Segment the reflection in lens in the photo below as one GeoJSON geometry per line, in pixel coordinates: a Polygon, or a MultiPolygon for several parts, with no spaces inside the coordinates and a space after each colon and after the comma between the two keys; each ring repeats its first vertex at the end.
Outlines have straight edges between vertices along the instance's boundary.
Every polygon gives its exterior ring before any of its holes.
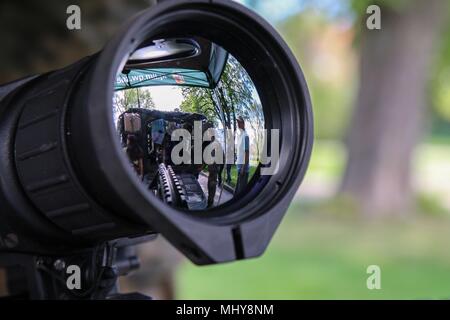
{"type": "Polygon", "coordinates": [[[199,211],[219,206],[234,199],[248,190],[252,177],[258,174],[264,126],[264,114],[255,86],[246,71],[238,61],[222,47],[202,38],[184,39],[147,40],[148,46],[142,45],[129,56],[139,56],[139,64],[130,58],[123,70],[118,70],[113,101],[113,113],[120,142],[132,169],[150,192],[167,204],[182,210],[199,211]],[[195,54],[173,55],[189,48],[194,46],[195,54]],[[154,46],[165,42],[166,55],[154,46]]]}

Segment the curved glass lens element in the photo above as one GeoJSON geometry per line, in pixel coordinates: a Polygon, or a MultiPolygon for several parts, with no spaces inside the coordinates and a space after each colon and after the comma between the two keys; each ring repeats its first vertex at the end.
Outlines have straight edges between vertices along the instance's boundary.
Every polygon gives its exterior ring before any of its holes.
{"type": "Polygon", "coordinates": [[[125,65],[124,69],[117,72],[113,102],[113,115],[123,152],[136,176],[154,196],[167,204],[180,210],[197,211],[207,210],[231,202],[252,189],[252,178],[259,175],[265,124],[263,109],[255,85],[239,61],[223,48],[203,38],[192,38],[181,41],[177,39],[151,40],[154,45],[141,47],[130,54],[130,59],[125,65]],[[171,54],[163,56],[162,43],[171,54]],[[173,57],[180,52],[191,54],[173,57]],[[143,65],[134,62],[147,59],[143,65]]]}
{"type": "Polygon", "coordinates": [[[200,47],[194,40],[181,38],[179,39],[165,39],[155,40],[150,43],[139,48],[132,53],[127,61],[126,68],[142,68],[147,64],[185,58],[193,57],[200,54],[200,47]]]}

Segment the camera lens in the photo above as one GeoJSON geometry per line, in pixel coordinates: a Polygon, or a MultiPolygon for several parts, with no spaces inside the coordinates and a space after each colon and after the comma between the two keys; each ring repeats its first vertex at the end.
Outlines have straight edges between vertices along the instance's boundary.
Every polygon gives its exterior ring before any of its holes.
{"type": "Polygon", "coordinates": [[[107,241],[159,233],[197,264],[215,263],[258,256],[265,250],[303,178],[312,148],[312,111],[305,79],[293,55],[274,29],[258,16],[237,3],[219,0],[212,2],[197,0],[164,2],[132,18],[100,52],[65,68],[15,82],[1,88],[0,133],[2,137],[0,169],[4,183],[0,185],[0,199],[4,205],[0,217],[0,231],[19,235],[13,251],[53,253],[88,247],[107,241]]]}
{"type": "MultiPolygon", "coordinates": [[[[261,165],[277,165],[278,158],[270,160],[262,151],[267,151],[264,112],[257,90],[250,76],[240,62],[223,47],[205,38],[192,36],[181,38],[146,39],[135,49],[124,56],[128,58],[118,71],[114,85],[114,95],[112,100],[113,120],[116,126],[117,137],[132,170],[150,194],[173,208],[205,216],[204,210],[213,214],[214,208],[228,205],[250,191],[261,177],[261,165]]],[[[271,155],[277,158],[279,144],[277,140],[272,146],[271,155]]]]}

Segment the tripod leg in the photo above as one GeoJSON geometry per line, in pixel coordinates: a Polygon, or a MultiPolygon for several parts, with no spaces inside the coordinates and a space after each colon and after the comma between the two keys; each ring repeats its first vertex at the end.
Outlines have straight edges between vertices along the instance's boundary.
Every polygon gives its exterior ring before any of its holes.
{"type": "Polygon", "coordinates": [[[31,255],[15,254],[0,254],[0,267],[4,268],[5,280],[5,287],[7,295],[5,298],[14,299],[33,299],[38,300],[55,298],[54,294],[54,290],[50,290],[55,287],[53,281],[47,276],[37,269],[37,265],[38,261],[37,257],[31,255]]]}

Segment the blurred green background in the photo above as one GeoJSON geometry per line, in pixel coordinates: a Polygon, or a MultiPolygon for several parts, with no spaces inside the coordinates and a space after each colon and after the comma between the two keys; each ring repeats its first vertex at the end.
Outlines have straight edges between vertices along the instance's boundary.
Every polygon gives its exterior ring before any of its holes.
{"type": "MultiPolygon", "coordinates": [[[[381,219],[369,219],[360,216],[351,205],[344,200],[322,195],[317,181],[322,181],[326,190],[339,179],[344,163],[344,152],[340,144],[317,141],[309,171],[295,201],[291,206],[267,251],[261,258],[222,265],[199,267],[187,262],[182,264],[177,274],[178,293],[177,298],[198,299],[429,299],[450,297],[450,217],[448,207],[447,189],[442,185],[442,190],[437,189],[436,193],[424,190],[417,195],[418,210],[403,217],[385,217],[381,219]],[[381,290],[368,290],[366,286],[366,267],[376,264],[381,267],[381,290]],[[304,195],[311,186],[311,196],[304,195]]],[[[419,182],[423,179],[439,179],[445,173],[447,182],[450,175],[450,145],[430,143],[421,145],[415,162],[419,182]]]]}
{"type": "MultiPolygon", "coordinates": [[[[161,240],[141,246],[142,269],[122,283],[123,289],[150,293],[156,298],[214,299],[309,299],[450,298],[450,286],[450,4],[444,0],[241,0],[269,21],[286,40],[302,67],[310,89],[315,117],[315,143],[309,169],[298,193],[266,252],[261,258],[222,265],[198,267],[180,257],[173,249],[161,240]],[[367,6],[377,4],[381,9],[381,30],[367,30],[367,6]],[[381,290],[367,290],[368,265],[378,265],[381,269],[381,290]]],[[[91,0],[23,2],[4,0],[0,3],[0,36],[4,42],[0,54],[0,84],[31,73],[43,72],[64,66],[99,50],[125,20],[154,1],[140,0],[91,0]],[[82,11],[82,31],[70,32],[65,27],[65,9],[70,4],[78,4],[82,11]]]]}
{"type": "MultiPolygon", "coordinates": [[[[267,251],[261,258],[218,266],[198,267],[188,262],[182,264],[177,274],[177,298],[198,299],[390,299],[450,298],[450,38],[449,7],[439,3],[429,4],[440,9],[424,8],[431,13],[422,12],[424,23],[401,17],[417,14],[416,1],[307,1],[295,0],[279,1],[244,1],[272,23],[285,39],[302,66],[310,87],[315,117],[315,144],[309,169],[297,195],[267,251]],[[387,45],[408,46],[402,42],[392,43],[387,34],[383,40],[377,40],[369,33],[394,33],[396,24],[411,24],[402,29],[404,39],[409,37],[407,32],[416,32],[418,27],[433,29],[434,42],[427,55],[428,62],[422,82],[424,101],[420,106],[420,123],[412,151],[407,155],[387,154],[395,164],[395,156],[410,161],[409,179],[411,199],[406,206],[385,207],[387,213],[370,210],[358,205],[351,193],[343,192],[343,182],[349,157],[348,153],[352,121],[358,121],[352,114],[365,101],[357,96],[364,86],[360,82],[368,79],[361,72],[363,47],[370,41],[385,41],[387,45]],[[366,7],[374,2],[381,7],[382,29],[378,31],[365,31],[366,7]],[[366,270],[369,265],[378,265],[381,269],[381,290],[368,290],[366,284],[368,276],[366,270]],[[440,24],[432,24],[429,19],[439,20],[440,24]]],[[[412,115],[414,106],[391,104],[391,108],[402,109],[396,131],[404,131],[404,123],[412,115]]],[[[401,80],[392,79],[390,91],[403,90],[400,95],[411,95],[401,84],[401,80]]],[[[413,63],[415,58],[412,53],[411,63],[403,65],[398,60],[396,68],[419,68],[413,63]]],[[[369,65],[376,74],[379,61],[369,53],[367,60],[374,59],[369,65]]],[[[375,87],[371,95],[385,95],[391,92],[375,87]]],[[[364,144],[375,144],[380,137],[366,137],[364,144]]],[[[420,39],[415,39],[418,52],[423,44],[420,39]]],[[[382,59],[399,59],[389,55],[390,50],[382,59]]],[[[370,115],[391,118],[394,114],[370,115]]],[[[372,169],[358,170],[362,176],[372,169]]],[[[371,202],[365,195],[361,195],[364,201],[371,202]]],[[[388,147],[379,152],[390,153],[388,147]]],[[[386,195],[385,203],[392,200],[386,195]]],[[[372,178],[367,174],[367,183],[372,178]]],[[[392,193],[396,189],[387,187],[392,193]]]]}

